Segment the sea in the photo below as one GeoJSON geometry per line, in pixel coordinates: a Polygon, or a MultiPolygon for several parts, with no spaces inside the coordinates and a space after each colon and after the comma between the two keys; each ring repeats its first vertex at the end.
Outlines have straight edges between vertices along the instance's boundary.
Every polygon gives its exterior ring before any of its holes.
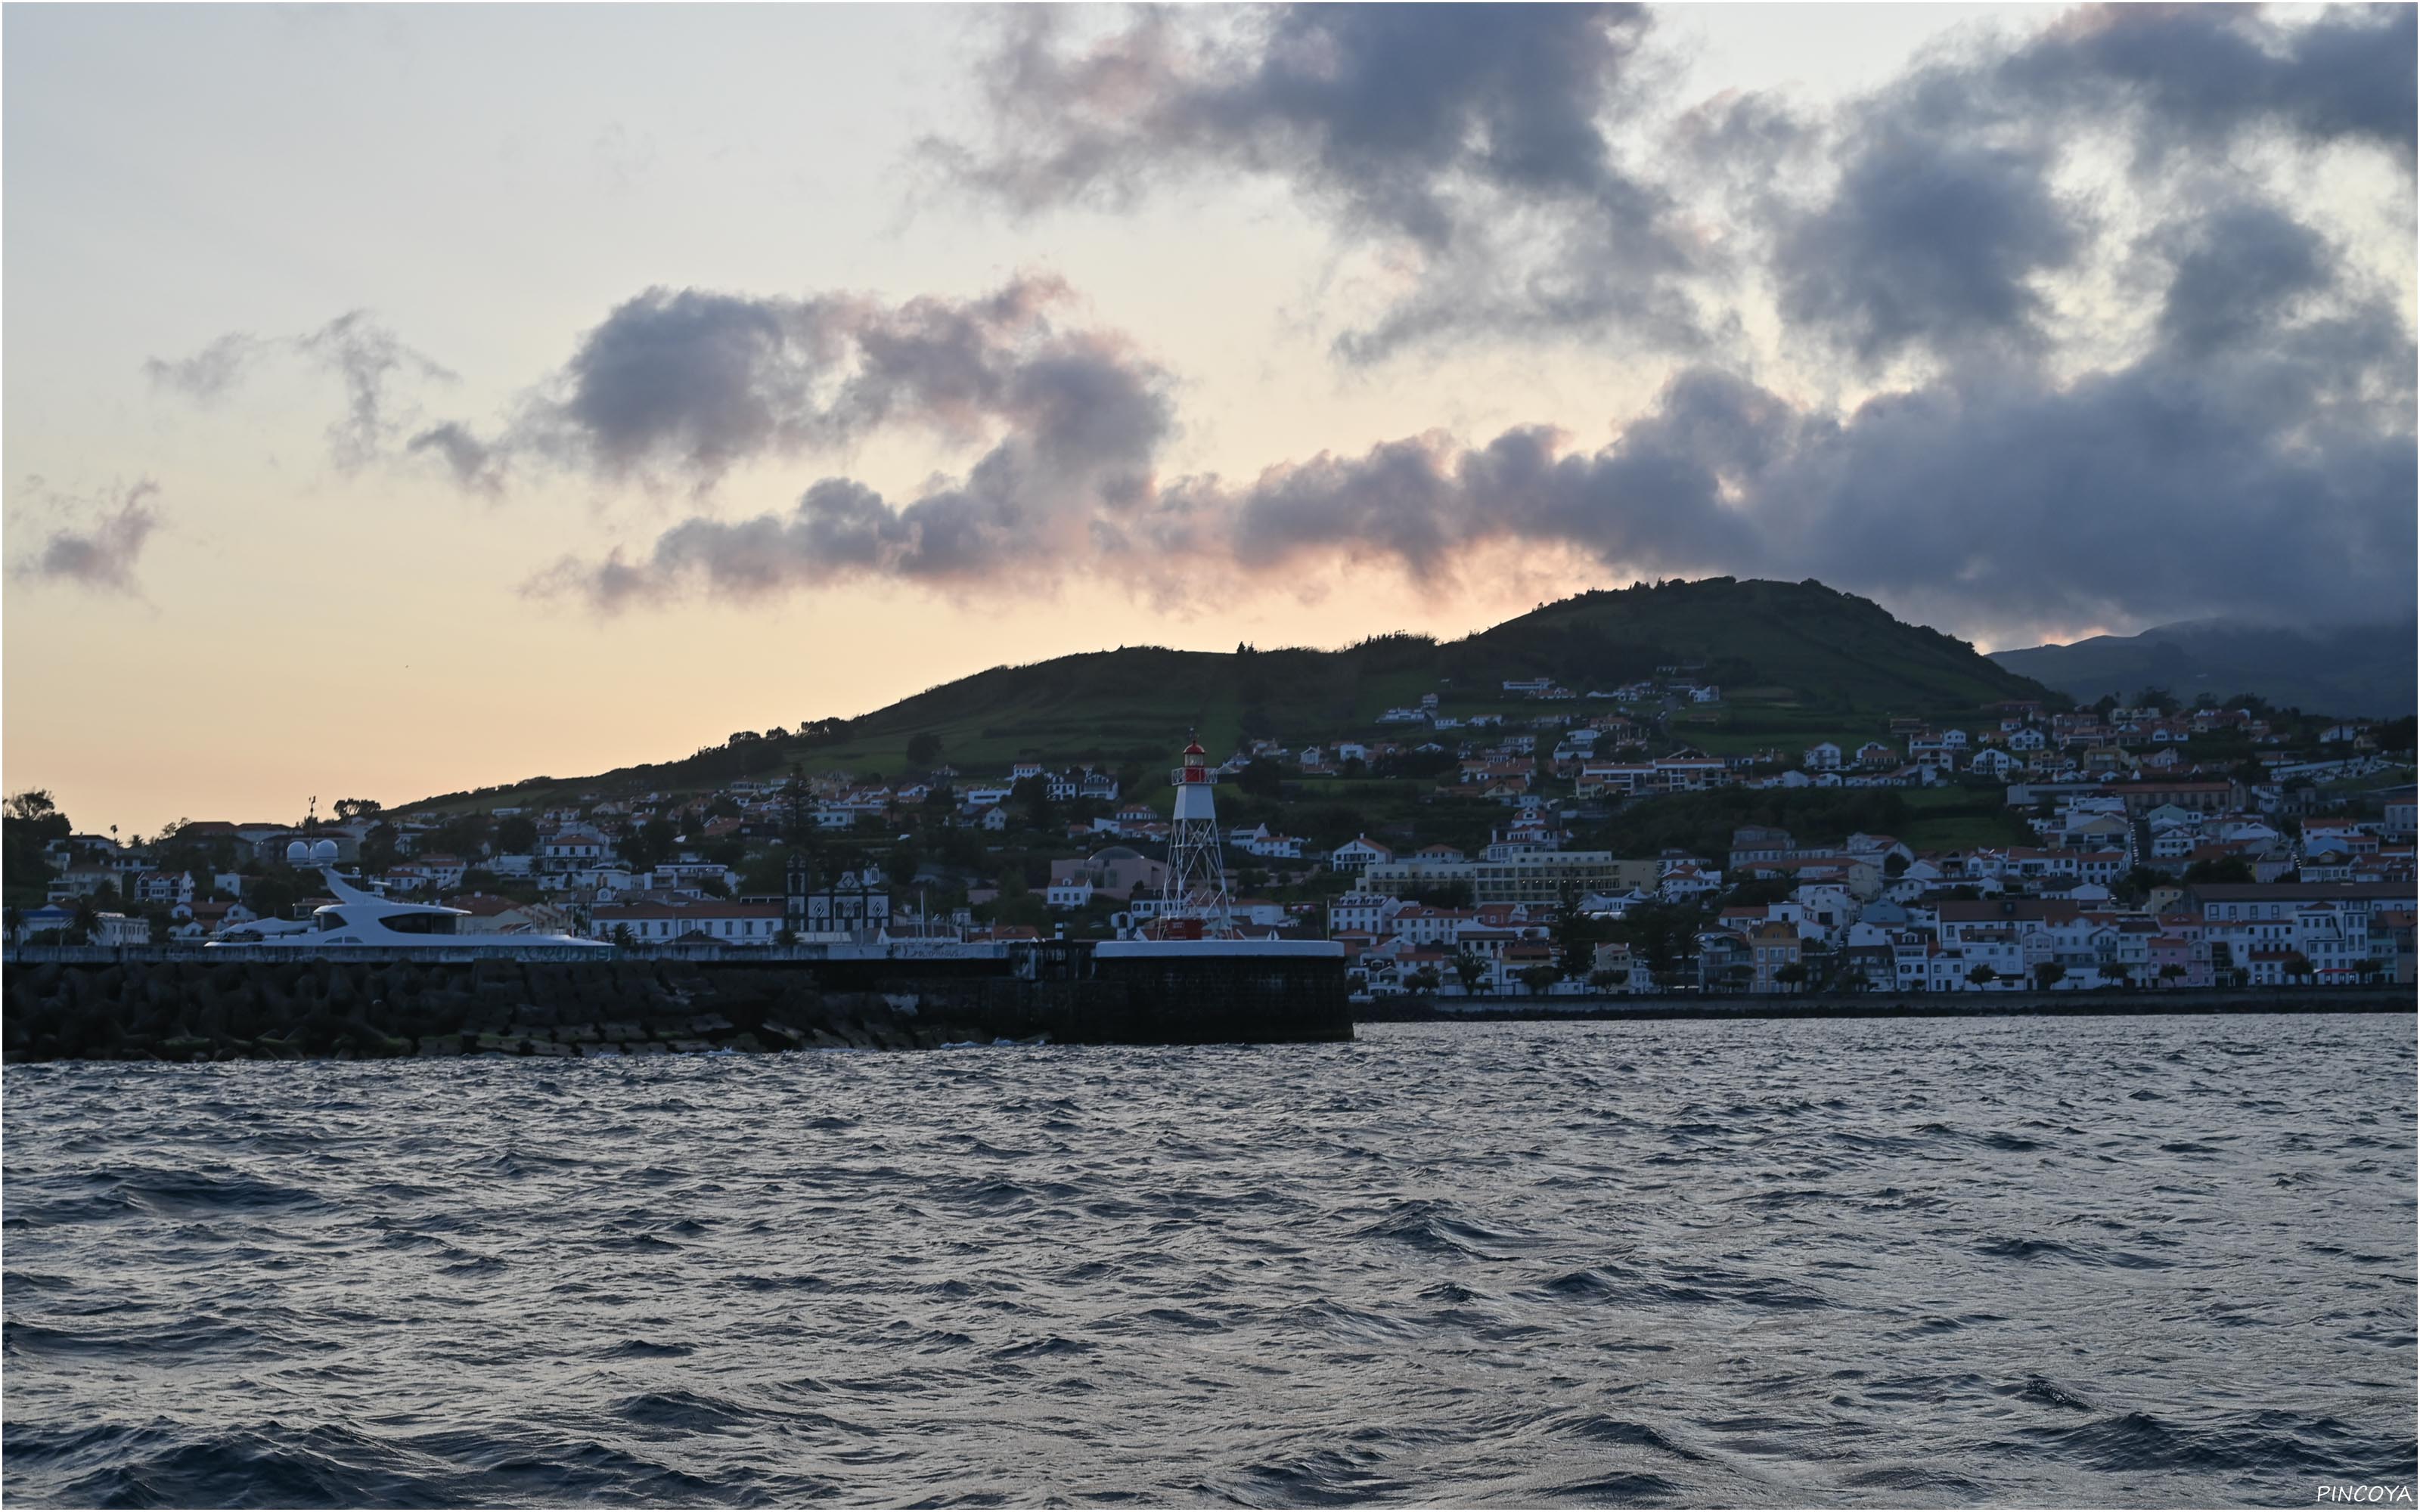
{"type": "Polygon", "coordinates": [[[2314,1505],[2321,1485],[2410,1486],[2415,1473],[2414,1019],[2402,1015],[1364,1026],[1350,1045],[1164,1049],[999,1046],[590,1061],[18,1065],[2,1074],[0,1492],[16,1504],[231,1506],[620,1504],[2314,1505]]]}

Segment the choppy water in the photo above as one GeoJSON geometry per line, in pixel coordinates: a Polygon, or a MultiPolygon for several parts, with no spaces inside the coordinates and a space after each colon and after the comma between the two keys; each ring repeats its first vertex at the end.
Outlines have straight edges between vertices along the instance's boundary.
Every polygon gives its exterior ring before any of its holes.
{"type": "Polygon", "coordinates": [[[201,1504],[1146,1502],[2308,1504],[2320,1476],[2410,1481],[2414,1464],[2413,1020],[2323,1018],[1367,1026],[1353,1046],[1190,1050],[1007,1049],[624,1061],[12,1067],[5,1072],[5,1491],[18,1502],[201,1504]]]}

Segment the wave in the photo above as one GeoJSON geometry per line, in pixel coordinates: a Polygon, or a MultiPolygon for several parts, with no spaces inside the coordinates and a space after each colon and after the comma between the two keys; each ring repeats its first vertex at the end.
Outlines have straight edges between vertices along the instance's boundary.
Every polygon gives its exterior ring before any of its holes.
{"type": "Polygon", "coordinates": [[[229,1068],[10,1066],[0,1108],[8,1268],[0,1276],[0,1495],[28,1504],[2220,1504],[2305,1502],[2317,1476],[2406,1480],[2414,1470],[2410,1178],[2415,1058],[2407,1019],[2345,1023],[2322,1055],[2277,1023],[2211,1021],[2106,1018],[1795,1025],[1784,1045],[1752,1024],[1381,1026],[1332,1052],[1062,1048],[992,1056],[647,1059],[616,1066],[264,1064],[229,1068]]]}

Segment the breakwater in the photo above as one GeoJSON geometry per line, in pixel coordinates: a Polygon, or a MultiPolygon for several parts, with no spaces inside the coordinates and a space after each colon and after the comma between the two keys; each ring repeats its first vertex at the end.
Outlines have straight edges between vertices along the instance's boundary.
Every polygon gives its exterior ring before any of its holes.
{"type": "Polygon", "coordinates": [[[1145,984],[1071,970],[1050,980],[1023,980],[997,964],[985,972],[949,962],[750,964],[628,958],[563,962],[492,958],[468,961],[169,960],[101,963],[14,962],[0,969],[6,1011],[0,1033],[8,1061],[430,1057],[483,1055],[579,1057],[723,1050],[763,1052],[813,1048],[918,1049],[996,1041],[1147,1044],[1336,1041],[1353,1037],[1341,970],[1225,977],[1216,1010],[1198,999],[1167,1004],[1145,984]]]}
{"type": "Polygon", "coordinates": [[[2180,989],[2045,992],[1868,993],[1830,995],[1734,994],[1485,995],[1399,998],[1354,1004],[1354,1018],[1364,1023],[1518,1020],[1828,1019],[2312,1013],[2412,1013],[2416,1006],[2412,986],[2382,983],[2372,987],[2180,989]]]}

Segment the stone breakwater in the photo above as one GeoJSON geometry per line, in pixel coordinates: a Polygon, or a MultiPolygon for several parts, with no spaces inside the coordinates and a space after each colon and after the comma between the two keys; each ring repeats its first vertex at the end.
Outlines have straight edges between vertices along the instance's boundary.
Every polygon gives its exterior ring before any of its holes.
{"type": "Polygon", "coordinates": [[[1358,1022],[1442,1022],[1482,1020],[1557,1020],[1980,1018],[2017,1016],[2107,1016],[2309,1013],[2412,1013],[2415,995],[2411,985],[2384,983],[2367,987],[2335,987],[2102,990],[2099,991],[1706,995],[1401,997],[1354,1005],[1358,1022]]]}
{"type": "Polygon", "coordinates": [[[1183,1039],[1349,1039],[1341,1008],[1325,1032],[1279,1033],[1264,1023],[1196,1033],[1156,1023],[1124,983],[1091,980],[1027,981],[1002,976],[928,980],[903,977],[843,991],[805,968],[634,960],[572,964],[490,959],[466,962],[132,962],[105,964],[12,964],[5,968],[5,1058],[10,1062],[82,1059],[197,1061],[263,1058],[357,1059],[475,1056],[581,1057],[724,1050],[763,1053],[803,1048],[922,1049],[971,1041],[1160,1042],[1183,1039]]]}

